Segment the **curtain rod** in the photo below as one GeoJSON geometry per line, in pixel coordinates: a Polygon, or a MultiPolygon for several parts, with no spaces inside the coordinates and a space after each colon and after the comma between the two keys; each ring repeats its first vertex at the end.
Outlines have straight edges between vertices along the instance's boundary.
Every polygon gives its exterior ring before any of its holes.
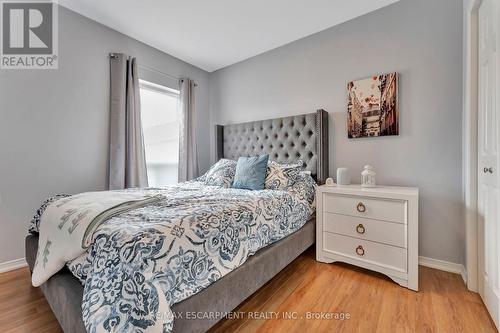
{"type": "MultiPolygon", "coordinates": [[[[137,66],[142,69],[148,70],[159,74],[170,78],[175,80],[182,81],[183,79],[161,71],[151,67],[144,65],[138,64],[137,66]]],[[[109,56],[112,59],[117,59],[118,57],[119,56],[115,53],[110,53],[109,56]]],[[[196,87],[199,85],[195,82],[194,85],[196,87]]]]}

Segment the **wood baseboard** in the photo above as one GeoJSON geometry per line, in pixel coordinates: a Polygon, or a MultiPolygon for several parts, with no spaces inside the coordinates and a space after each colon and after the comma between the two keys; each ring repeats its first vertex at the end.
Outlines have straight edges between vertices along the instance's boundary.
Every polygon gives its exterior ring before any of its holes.
{"type": "Polygon", "coordinates": [[[21,259],[17,259],[1,263],[0,264],[0,273],[2,273],[28,266],[26,261],[25,258],[19,258],[21,259]]]}
{"type": "Polygon", "coordinates": [[[419,256],[419,265],[428,267],[436,269],[461,275],[463,280],[466,285],[467,283],[467,273],[464,265],[450,262],[442,260],[419,256]]]}

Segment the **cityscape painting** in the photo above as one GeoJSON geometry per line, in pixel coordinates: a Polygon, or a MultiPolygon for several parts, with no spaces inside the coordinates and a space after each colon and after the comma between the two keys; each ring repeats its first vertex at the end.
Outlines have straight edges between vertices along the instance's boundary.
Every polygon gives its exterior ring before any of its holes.
{"type": "Polygon", "coordinates": [[[398,77],[397,73],[390,73],[350,82],[348,84],[348,138],[373,137],[395,135],[399,135],[399,128],[398,91],[398,77]]]}

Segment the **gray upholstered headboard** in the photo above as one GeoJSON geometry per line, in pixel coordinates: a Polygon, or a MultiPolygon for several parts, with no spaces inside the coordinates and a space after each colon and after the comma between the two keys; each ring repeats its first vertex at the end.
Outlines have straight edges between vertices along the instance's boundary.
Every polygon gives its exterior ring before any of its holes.
{"type": "Polygon", "coordinates": [[[315,113],[306,114],[273,119],[236,124],[222,125],[216,125],[216,153],[217,160],[224,158],[236,160],[241,156],[252,156],[262,154],[269,154],[271,160],[282,162],[292,162],[300,160],[304,161],[304,169],[309,171],[319,184],[323,184],[328,176],[328,163],[329,159],[328,140],[328,113],[324,110],[319,110],[315,113]]]}

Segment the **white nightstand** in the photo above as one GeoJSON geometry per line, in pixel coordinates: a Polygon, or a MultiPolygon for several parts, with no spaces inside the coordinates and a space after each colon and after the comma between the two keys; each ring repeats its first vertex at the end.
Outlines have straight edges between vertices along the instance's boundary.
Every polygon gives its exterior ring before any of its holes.
{"type": "Polygon", "coordinates": [[[362,267],[385,274],[402,286],[418,291],[418,188],[386,187],[363,188],[359,185],[337,186],[324,186],[318,186],[316,195],[317,211],[316,260],[328,263],[340,261],[362,267]]]}

